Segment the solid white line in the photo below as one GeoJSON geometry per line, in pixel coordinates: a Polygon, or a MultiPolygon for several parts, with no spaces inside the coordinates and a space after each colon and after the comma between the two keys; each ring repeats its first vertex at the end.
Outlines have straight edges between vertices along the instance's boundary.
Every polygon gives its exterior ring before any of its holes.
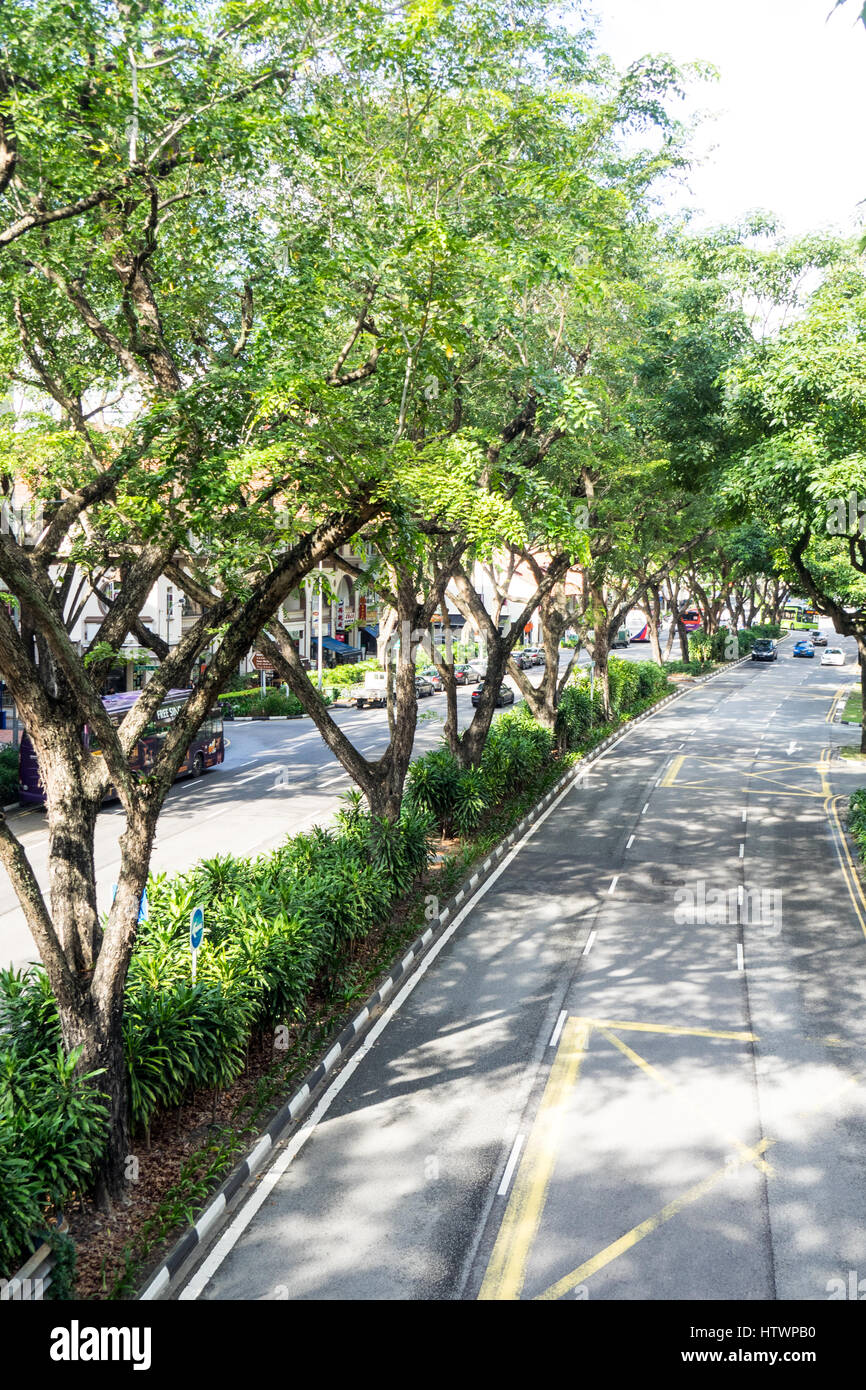
{"type": "Polygon", "coordinates": [[[744,858],[745,846],[745,842],[740,842],[739,849],[739,858],[744,858]]]}
{"type": "Polygon", "coordinates": [[[597,934],[594,929],[590,934],[586,944],[582,953],[584,957],[589,954],[597,934]]]}
{"type": "MultiPolygon", "coordinates": [[[[297,1154],[301,1150],[336,1097],[353,1075],[395,1014],[423,978],[432,964],[464,920],[510,865],[524,846],[570,792],[570,783],[512,848],[499,866],[477,890],[456,916],[396,995],[344,1067],[333,1080],[315,1107],[260,1179],[208,1256],[178,1296],[179,1301],[193,1301],[204,1290],[297,1154]]],[[[391,981],[386,981],[387,988],[380,987],[380,998],[391,991],[391,981]]]]}
{"type": "Polygon", "coordinates": [[[737,943],[737,967],[738,971],[744,971],[744,960],[743,947],[741,943],[737,943]]]}
{"type": "Polygon", "coordinates": [[[496,1196],[504,1196],[508,1190],[525,1138],[525,1134],[519,1134],[516,1138],[496,1196]]]}
{"type": "Polygon", "coordinates": [[[633,833],[629,838],[626,845],[626,849],[630,848],[635,838],[633,833]]]}
{"type": "Polygon", "coordinates": [[[612,894],[615,890],[617,882],[618,882],[619,874],[618,874],[613,877],[608,890],[608,894],[612,894]]]}
{"type": "Polygon", "coordinates": [[[555,1046],[558,1040],[567,1016],[567,1011],[563,1009],[560,1013],[548,1045],[555,1046]]]}

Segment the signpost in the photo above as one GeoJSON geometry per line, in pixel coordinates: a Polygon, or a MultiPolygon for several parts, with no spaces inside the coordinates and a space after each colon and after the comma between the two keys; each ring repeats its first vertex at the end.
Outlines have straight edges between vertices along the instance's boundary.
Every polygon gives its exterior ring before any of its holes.
{"type": "Polygon", "coordinates": [[[254,652],[252,659],[253,668],[261,673],[261,693],[263,697],[266,692],[266,673],[273,673],[275,669],[273,662],[266,656],[258,652],[254,652]]]}
{"type": "Polygon", "coordinates": [[[202,905],[197,905],[192,911],[190,917],[190,939],[192,963],[192,980],[195,984],[196,978],[197,954],[203,938],[204,912],[202,905]]]}

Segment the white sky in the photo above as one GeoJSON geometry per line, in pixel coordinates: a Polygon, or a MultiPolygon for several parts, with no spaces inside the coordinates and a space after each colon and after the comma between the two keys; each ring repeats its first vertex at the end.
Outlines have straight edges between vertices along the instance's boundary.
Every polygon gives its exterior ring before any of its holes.
{"type": "Polygon", "coordinates": [[[671,190],[669,208],[687,207],[700,214],[696,221],[702,226],[734,221],[743,213],[759,207],[777,214],[789,236],[825,227],[849,233],[866,221],[866,172],[866,29],[856,20],[861,0],[851,0],[828,19],[834,0],[590,0],[599,21],[599,45],[621,69],[645,53],[669,53],[679,62],[704,59],[720,70],[719,81],[692,83],[687,102],[678,104],[676,113],[711,112],[694,146],[705,157],[683,186],[671,190]]]}

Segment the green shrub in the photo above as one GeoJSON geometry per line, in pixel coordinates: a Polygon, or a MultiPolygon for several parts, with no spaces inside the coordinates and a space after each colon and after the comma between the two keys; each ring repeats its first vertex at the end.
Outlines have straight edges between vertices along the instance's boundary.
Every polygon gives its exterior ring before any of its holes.
{"type": "MultiPolygon", "coordinates": [[[[80,1053],[75,1051],[66,1056],[61,1045],[34,1050],[29,1036],[23,1050],[19,1050],[14,1032],[5,1032],[0,1051],[0,1266],[11,1271],[42,1237],[45,1209],[52,1204],[60,1205],[69,1194],[86,1183],[106,1138],[107,1102],[98,1090],[98,1072],[78,1077],[75,1072],[80,1053]]],[[[0,993],[0,1018],[6,1028],[5,993],[0,993]]],[[[31,971],[23,978],[25,992],[31,988],[31,971]]],[[[0,990],[8,983],[11,972],[5,972],[0,990]]]]}
{"type": "Polygon", "coordinates": [[[17,801],[19,797],[19,759],[18,750],[8,745],[3,745],[0,749],[0,805],[5,805],[12,801],[17,801]]]}

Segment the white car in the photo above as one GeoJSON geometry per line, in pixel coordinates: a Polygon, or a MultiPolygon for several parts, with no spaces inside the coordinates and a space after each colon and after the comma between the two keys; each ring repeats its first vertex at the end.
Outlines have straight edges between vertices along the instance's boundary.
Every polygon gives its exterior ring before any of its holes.
{"type": "Polygon", "coordinates": [[[845,655],[842,649],[837,647],[828,647],[822,655],[821,662],[821,666],[844,666],[845,662],[845,655]]]}

